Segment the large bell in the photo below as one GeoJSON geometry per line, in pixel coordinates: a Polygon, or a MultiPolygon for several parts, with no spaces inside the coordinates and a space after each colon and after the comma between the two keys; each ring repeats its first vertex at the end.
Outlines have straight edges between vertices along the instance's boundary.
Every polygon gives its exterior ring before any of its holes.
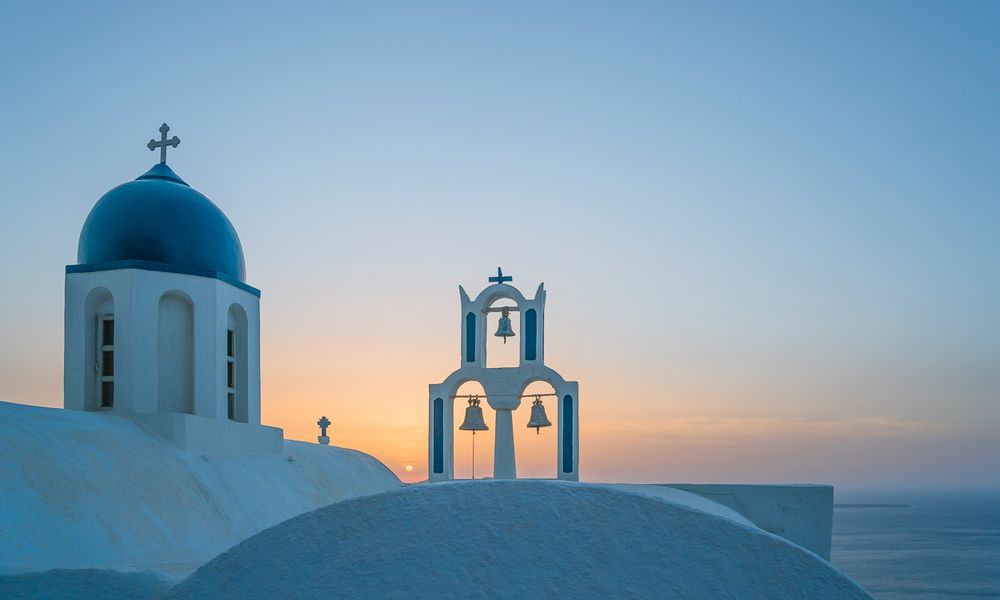
{"type": "Polygon", "coordinates": [[[548,420],[541,398],[537,396],[533,402],[530,419],[527,425],[529,428],[534,427],[536,430],[536,434],[538,434],[541,427],[548,427],[553,424],[548,420]]]}
{"type": "Polygon", "coordinates": [[[511,320],[509,317],[509,308],[503,307],[497,332],[494,335],[498,337],[502,337],[505,345],[507,337],[512,337],[515,335],[511,325],[511,320]]]}
{"type": "Polygon", "coordinates": [[[466,409],[466,413],[464,421],[459,428],[460,430],[485,431],[489,429],[484,420],[479,398],[475,396],[469,399],[469,405],[466,409]]]}

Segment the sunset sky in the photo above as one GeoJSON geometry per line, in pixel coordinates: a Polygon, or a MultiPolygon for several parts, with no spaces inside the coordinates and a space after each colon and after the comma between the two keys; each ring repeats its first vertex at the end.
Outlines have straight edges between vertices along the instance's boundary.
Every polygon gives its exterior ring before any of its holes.
{"type": "MultiPolygon", "coordinates": [[[[1000,149],[1000,4],[983,2],[775,3],[439,3],[271,4],[180,2],[107,4],[25,2],[0,8],[0,339],[0,401],[62,406],[63,267],[74,262],[82,222],[104,191],[140,175],[158,159],[145,145],[165,120],[183,142],[168,158],[176,172],[225,211],[242,238],[249,284],[262,289],[262,420],[294,439],[315,441],[319,415],[330,417],[332,443],[372,453],[408,482],[426,478],[427,387],[459,367],[459,284],[474,296],[500,265],[526,295],[546,284],[546,363],[580,384],[580,472],[589,481],[819,482],[847,488],[1000,487],[1000,149]]],[[[515,415],[519,475],[545,477],[555,472],[555,430],[526,430],[528,402],[515,415]]],[[[477,476],[491,471],[492,431],[476,436],[477,476]]],[[[468,477],[470,437],[457,436],[457,476],[468,477]]]]}

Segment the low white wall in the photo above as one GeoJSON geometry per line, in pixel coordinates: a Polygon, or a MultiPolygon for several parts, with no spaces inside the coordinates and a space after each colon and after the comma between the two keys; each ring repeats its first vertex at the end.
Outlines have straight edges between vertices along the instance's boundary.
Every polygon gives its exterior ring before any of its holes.
{"type": "Polygon", "coordinates": [[[133,420],[187,452],[210,454],[228,454],[232,455],[256,453],[281,453],[283,449],[283,431],[279,428],[243,423],[226,419],[211,418],[181,413],[131,414],[133,420]]]}
{"type": "Polygon", "coordinates": [[[359,451],[286,440],[282,453],[222,456],[183,452],[126,417],[108,413],[53,409],[0,402],[0,574],[65,569],[151,570],[173,577],[186,576],[206,561],[252,535],[292,517],[344,499],[400,487],[400,481],[379,461],[359,451]]]}
{"type": "Polygon", "coordinates": [[[813,552],[828,561],[830,557],[832,534],[833,500],[833,487],[829,485],[803,484],[793,485],[719,484],[660,484],[694,493],[730,508],[744,516],[761,529],[779,536],[813,552]]]}

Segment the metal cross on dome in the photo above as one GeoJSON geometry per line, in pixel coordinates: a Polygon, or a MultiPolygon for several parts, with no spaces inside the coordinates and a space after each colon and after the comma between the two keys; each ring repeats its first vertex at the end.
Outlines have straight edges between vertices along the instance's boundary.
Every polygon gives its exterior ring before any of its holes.
{"type": "Polygon", "coordinates": [[[179,138],[175,135],[171,139],[167,140],[167,133],[171,128],[164,122],[159,129],[161,136],[160,142],[152,139],[148,142],[147,147],[153,152],[156,148],[160,148],[160,164],[166,164],[166,151],[168,146],[176,148],[180,142],[179,138]]]}
{"type": "Polygon", "coordinates": [[[489,282],[502,284],[508,281],[512,281],[513,280],[512,276],[504,276],[500,267],[498,267],[496,277],[492,276],[488,278],[489,282]]]}
{"type": "Polygon", "coordinates": [[[317,424],[321,429],[321,436],[327,436],[327,429],[331,424],[331,423],[324,414],[318,422],[317,420],[317,424]]]}

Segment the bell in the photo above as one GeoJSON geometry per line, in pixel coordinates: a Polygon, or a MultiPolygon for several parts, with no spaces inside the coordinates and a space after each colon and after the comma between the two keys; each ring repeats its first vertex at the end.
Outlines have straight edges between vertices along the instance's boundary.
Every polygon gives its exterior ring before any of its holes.
{"type": "Polygon", "coordinates": [[[503,338],[504,344],[506,343],[506,339],[515,335],[514,331],[512,330],[511,321],[509,317],[509,309],[505,307],[502,310],[502,315],[499,321],[499,326],[495,336],[503,338]]]}
{"type": "Polygon", "coordinates": [[[546,416],[545,410],[540,397],[536,396],[535,400],[533,401],[530,420],[527,425],[528,428],[534,427],[537,435],[540,431],[540,427],[550,427],[551,423],[546,416]]]}
{"type": "Polygon", "coordinates": [[[465,421],[459,427],[460,430],[485,431],[489,429],[484,421],[482,408],[479,406],[480,400],[474,395],[469,401],[469,405],[466,409],[465,421]]]}

